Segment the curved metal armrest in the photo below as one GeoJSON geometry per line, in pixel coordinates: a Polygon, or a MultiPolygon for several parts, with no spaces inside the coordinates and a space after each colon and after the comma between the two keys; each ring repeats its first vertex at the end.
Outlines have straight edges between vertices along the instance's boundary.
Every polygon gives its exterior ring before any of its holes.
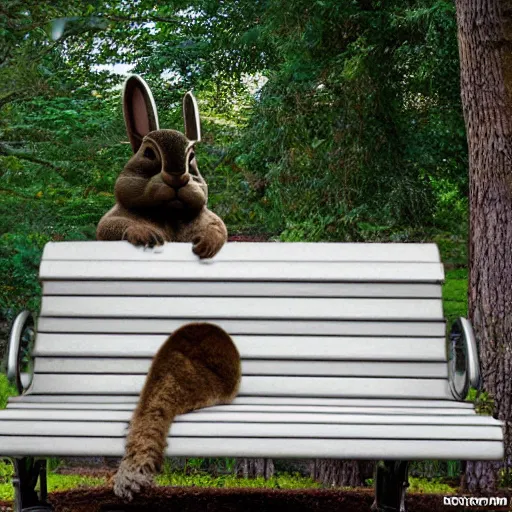
{"type": "Polygon", "coordinates": [[[481,379],[477,345],[471,324],[466,318],[461,317],[452,324],[450,335],[450,343],[448,353],[448,357],[450,386],[453,396],[460,401],[465,399],[469,390],[470,386],[479,389],[481,384],[481,379]]]}
{"type": "Polygon", "coordinates": [[[25,310],[18,315],[15,320],[11,329],[9,340],[7,367],[7,377],[16,387],[21,395],[30,385],[32,378],[32,370],[25,372],[20,371],[20,358],[22,354],[22,344],[28,335],[30,341],[34,334],[34,318],[30,311],[25,310]]]}

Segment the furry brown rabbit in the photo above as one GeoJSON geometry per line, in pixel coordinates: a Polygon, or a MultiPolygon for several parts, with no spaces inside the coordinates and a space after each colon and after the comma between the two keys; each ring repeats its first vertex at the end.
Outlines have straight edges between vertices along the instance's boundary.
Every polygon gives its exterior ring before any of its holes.
{"type": "Polygon", "coordinates": [[[191,323],[183,326],[174,332],[161,347],[154,358],[136,408],[130,423],[126,443],[125,454],[113,479],[114,493],[125,500],[131,500],[135,493],[152,484],[153,476],[160,470],[164,457],[170,425],[176,416],[195,409],[232,401],[237,394],[241,376],[240,356],[237,349],[229,335],[218,326],[208,323],[191,323]]]}
{"type": "Polygon", "coordinates": [[[207,208],[207,185],[198,170],[194,149],[196,143],[201,140],[199,115],[196,101],[191,92],[186,93],[183,100],[183,112],[185,124],[185,134],[175,130],[160,130],[156,107],[150,90],[144,79],[132,74],[125,82],[123,92],[123,110],[128,135],[134,154],[118,177],[115,186],[116,205],[102,217],[97,228],[97,240],[126,240],[135,245],[154,246],[169,241],[193,243],[193,252],[201,258],[211,258],[221,249],[227,238],[227,230],[222,220],[207,208]]]}

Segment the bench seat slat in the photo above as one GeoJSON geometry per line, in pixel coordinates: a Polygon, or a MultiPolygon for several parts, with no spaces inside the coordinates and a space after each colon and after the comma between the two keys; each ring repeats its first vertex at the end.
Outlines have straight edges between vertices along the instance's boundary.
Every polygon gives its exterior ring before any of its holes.
{"type": "MultiPolygon", "coordinates": [[[[337,414],[392,415],[396,414],[407,415],[423,415],[428,414],[442,416],[466,416],[475,414],[474,410],[467,408],[454,408],[398,407],[356,407],[344,406],[340,407],[326,406],[277,405],[243,405],[232,404],[228,405],[217,406],[204,409],[204,412],[217,411],[251,412],[308,413],[337,414]]],[[[9,410],[70,410],[81,411],[85,410],[116,411],[133,411],[136,403],[79,403],[75,402],[57,403],[45,403],[21,402],[10,401],[7,408],[9,410]]]]}
{"type": "MultiPolygon", "coordinates": [[[[419,398],[448,399],[452,396],[446,379],[361,378],[341,377],[315,377],[246,376],[242,379],[239,395],[300,396],[391,398],[395,397],[408,398],[419,398]]],[[[143,386],[146,377],[142,375],[126,375],[121,378],[117,375],[97,375],[93,376],[84,374],[35,374],[29,392],[33,394],[60,394],[64,391],[70,394],[138,394],[143,386]]]]}
{"type": "MultiPolygon", "coordinates": [[[[441,400],[423,399],[409,399],[397,398],[393,399],[355,398],[296,397],[292,396],[283,397],[277,396],[237,396],[230,405],[298,406],[339,407],[376,407],[380,408],[395,407],[462,409],[473,411],[475,405],[470,402],[455,401],[452,396],[448,399],[441,400]]],[[[53,404],[57,403],[84,404],[94,404],[98,403],[111,404],[129,404],[133,408],[138,400],[137,396],[124,394],[112,395],[91,394],[87,393],[78,395],[66,394],[39,395],[27,394],[8,398],[9,404],[13,403],[22,404],[53,404]]]]}
{"type": "MultiPolygon", "coordinates": [[[[260,457],[283,458],[317,458],[422,460],[426,459],[471,460],[489,460],[502,459],[504,455],[503,441],[495,441],[413,440],[388,440],[384,443],[379,439],[352,439],[348,442],[342,439],[306,439],[288,438],[274,439],[246,438],[196,437],[194,438],[173,438],[166,448],[166,456],[205,457],[260,457]]],[[[46,457],[50,456],[107,456],[118,457],[124,455],[124,438],[103,437],[40,437],[28,435],[22,437],[0,436],[0,446],[4,447],[4,456],[22,456],[26,455],[46,457]]]]}
{"type": "MultiPolygon", "coordinates": [[[[271,360],[252,360],[242,359],[242,375],[269,375],[288,376],[315,375],[352,377],[357,376],[384,377],[397,377],[448,378],[446,362],[416,362],[322,361],[292,361],[275,359],[271,360]]],[[[148,358],[62,358],[40,357],[35,359],[35,373],[44,373],[100,374],[104,373],[131,374],[147,375],[152,359],[148,358]]]]}
{"type": "Polygon", "coordinates": [[[366,281],[377,282],[423,282],[438,283],[444,279],[444,271],[441,263],[411,263],[405,262],[395,263],[385,262],[377,264],[373,262],[341,262],[324,261],[321,265],[315,262],[288,261],[284,262],[266,261],[254,261],[248,262],[215,260],[206,262],[184,261],[177,265],[171,265],[166,261],[132,261],[77,260],[73,261],[43,260],[40,267],[40,276],[42,280],[59,279],[68,280],[73,279],[82,280],[91,279],[166,280],[170,279],[204,281],[202,280],[265,281],[291,281],[362,282],[366,281]]]}
{"type": "MultiPolygon", "coordinates": [[[[425,362],[446,361],[446,344],[444,338],[354,337],[298,336],[254,336],[234,335],[233,339],[240,353],[242,358],[261,359],[354,360],[368,360],[421,361],[425,362]]],[[[45,357],[127,357],[125,356],[152,358],[159,348],[167,339],[168,335],[142,335],[114,334],[106,335],[73,333],[65,334],[51,333],[53,334],[39,333],[33,355],[45,357]]]]}
{"type": "MultiPolygon", "coordinates": [[[[470,442],[464,441],[444,440],[388,440],[384,443],[379,439],[351,439],[349,443],[341,439],[299,439],[295,438],[267,439],[262,443],[260,438],[223,438],[219,437],[197,438],[175,438],[166,448],[166,456],[207,457],[229,457],[316,458],[422,460],[426,459],[487,460],[502,459],[504,455],[503,442],[493,441],[470,442]]],[[[124,455],[124,439],[118,438],[37,437],[28,435],[23,437],[0,436],[0,445],[5,447],[5,456],[91,456],[95,455],[116,457],[124,455]]]]}
{"type": "Polygon", "coordinates": [[[41,314],[49,316],[82,317],[122,317],[165,318],[174,317],[196,319],[201,319],[205,313],[215,318],[227,318],[286,319],[290,321],[304,319],[326,319],[330,320],[349,319],[390,320],[443,320],[442,301],[431,299],[380,299],[358,298],[351,299],[299,298],[260,298],[256,297],[236,298],[182,297],[178,298],[142,297],[104,297],[46,296],[41,307],[41,314]]]}
{"type": "MultiPolygon", "coordinates": [[[[436,244],[374,243],[284,243],[242,243],[230,242],[224,246],[215,257],[216,261],[347,261],[439,262],[440,257],[436,244]]],[[[190,243],[173,243],[151,249],[135,248],[127,242],[86,242],[67,242],[49,243],[44,247],[43,260],[110,260],[139,261],[143,260],[176,261],[197,261],[197,257],[192,252],[190,243]]]]}
{"type": "MultiPolygon", "coordinates": [[[[370,425],[443,425],[476,426],[495,426],[502,427],[500,423],[491,416],[473,414],[457,416],[453,415],[437,416],[425,411],[423,415],[393,414],[388,415],[380,414],[328,413],[315,410],[311,412],[301,412],[281,410],[271,411],[241,411],[235,406],[225,406],[224,408],[212,407],[177,416],[172,423],[208,422],[221,423],[271,423],[294,424],[300,423],[309,424],[370,425]]],[[[0,421],[25,421],[78,422],[121,422],[126,424],[130,421],[133,410],[125,410],[111,411],[105,410],[65,410],[55,409],[8,409],[0,411],[0,421]]]]}
{"type": "MultiPolygon", "coordinates": [[[[347,336],[375,336],[375,338],[399,336],[412,337],[445,337],[445,320],[425,322],[399,321],[335,321],[296,320],[292,322],[285,320],[271,320],[214,319],[205,312],[205,316],[201,320],[215,323],[232,335],[289,335],[302,336],[306,335],[347,336]]],[[[104,334],[108,333],[117,334],[125,333],[136,334],[162,334],[166,336],[190,320],[184,318],[172,319],[168,318],[164,319],[102,318],[65,318],[42,316],[38,318],[38,333],[97,333],[104,334]]]]}
{"type": "MultiPolygon", "coordinates": [[[[365,424],[350,424],[290,423],[208,422],[175,422],[170,429],[169,443],[176,437],[226,437],[287,438],[376,439],[443,439],[472,441],[477,440],[502,440],[502,426],[433,425],[365,424]]],[[[9,435],[15,437],[28,435],[45,436],[100,437],[126,437],[127,422],[91,421],[0,421],[0,435],[9,435]]]]}
{"type": "Polygon", "coordinates": [[[257,282],[181,281],[176,280],[166,281],[57,281],[46,281],[43,286],[43,295],[73,295],[84,296],[93,295],[124,296],[199,296],[242,297],[249,296],[272,297],[353,297],[394,298],[441,298],[441,285],[425,283],[385,283],[379,282],[371,283],[287,282],[257,282]]]}

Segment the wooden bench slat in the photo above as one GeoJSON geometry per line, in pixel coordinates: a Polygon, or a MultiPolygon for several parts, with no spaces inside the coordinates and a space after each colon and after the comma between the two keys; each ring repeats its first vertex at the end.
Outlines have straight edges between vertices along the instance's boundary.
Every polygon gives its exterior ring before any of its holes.
{"type": "MultiPolygon", "coordinates": [[[[389,321],[336,321],[296,320],[292,322],[284,320],[271,320],[215,319],[205,315],[201,320],[215,323],[232,335],[253,335],[257,334],[272,335],[364,336],[387,337],[399,336],[414,337],[445,337],[445,320],[435,322],[389,321]]],[[[38,318],[38,333],[100,333],[163,334],[167,336],[176,329],[191,320],[185,318],[175,319],[142,319],[124,318],[120,319],[102,318],[70,318],[42,316],[38,318]]]]}
{"type": "MultiPolygon", "coordinates": [[[[294,424],[300,423],[309,424],[371,425],[439,425],[480,426],[502,426],[499,422],[492,417],[474,413],[470,415],[449,415],[437,416],[430,413],[421,415],[396,414],[387,416],[382,414],[327,413],[316,410],[312,412],[281,411],[240,411],[234,406],[223,408],[213,407],[177,416],[172,423],[208,422],[221,423],[271,423],[294,424]]],[[[129,410],[66,410],[55,408],[51,409],[7,409],[0,412],[0,421],[18,421],[25,420],[29,421],[76,422],[121,422],[126,423],[130,421],[133,411],[129,410]]]]}
{"type": "MultiPolygon", "coordinates": [[[[477,440],[494,440],[498,441],[502,439],[502,425],[493,426],[439,425],[409,425],[359,424],[355,425],[337,424],[300,423],[292,424],[278,423],[220,422],[216,423],[208,422],[175,422],[171,427],[169,439],[170,444],[177,437],[222,437],[293,438],[370,439],[423,439],[428,440],[443,439],[472,441],[477,440]]],[[[16,421],[0,421],[0,435],[23,436],[32,435],[36,436],[125,437],[128,422],[91,421],[86,422],[60,421],[16,421]]]]}
{"type": "Polygon", "coordinates": [[[347,281],[356,282],[363,281],[380,282],[425,282],[438,283],[444,280],[444,271],[441,263],[412,263],[402,262],[398,263],[352,262],[309,262],[287,261],[283,262],[267,261],[242,262],[236,261],[185,261],[176,266],[164,261],[127,261],[81,260],[71,261],[43,260],[40,267],[40,278],[44,280],[69,279],[84,280],[88,279],[167,280],[171,279],[200,281],[211,280],[253,281],[257,280],[270,281],[317,281],[336,282],[347,281]]]}
{"type": "MultiPolygon", "coordinates": [[[[468,460],[489,460],[502,459],[504,455],[503,441],[450,441],[437,440],[433,441],[421,440],[388,440],[384,443],[379,439],[351,439],[349,443],[342,439],[266,439],[263,444],[259,438],[222,438],[218,437],[202,438],[173,438],[167,446],[166,455],[170,457],[238,457],[307,458],[376,459],[419,460],[429,459],[468,460]]],[[[18,457],[26,455],[44,457],[53,456],[60,457],[67,456],[74,457],[98,455],[102,456],[119,457],[124,454],[124,438],[80,437],[38,437],[29,435],[24,437],[0,436],[0,445],[5,447],[5,456],[18,457]]]]}
{"type": "Polygon", "coordinates": [[[328,319],[332,320],[347,319],[391,320],[443,320],[442,301],[431,299],[374,299],[362,298],[352,299],[260,298],[256,297],[238,298],[212,298],[182,297],[178,298],[142,297],[79,297],[45,296],[41,306],[41,314],[47,316],[82,317],[163,318],[174,317],[196,319],[201,319],[205,313],[215,318],[286,319],[290,321],[297,319],[328,319]]]}
{"type": "MultiPolygon", "coordinates": [[[[242,379],[239,395],[294,396],[310,396],[370,398],[391,398],[395,397],[410,398],[448,399],[452,396],[447,379],[414,379],[380,378],[322,377],[283,377],[246,376],[242,379]]],[[[141,375],[127,375],[122,378],[117,375],[101,375],[67,374],[35,374],[29,392],[35,394],[60,394],[64,391],[70,394],[138,394],[144,385],[145,377],[141,375]]]]}
{"type": "MultiPolygon", "coordinates": [[[[287,405],[253,405],[232,404],[228,405],[210,407],[202,410],[204,412],[218,411],[278,412],[282,414],[291,412],[306,413],[340,414],[389,415],[415,415],[466,416],[476,414],[473,409],[456,407],[450,408],[446,407],[440,408],[428,407],[383,407],[319,406],[287,405]]],[[[7,410],[63,410],[128,411],[132,413],[135,407],[135,403],[80,403],[74,402],[54,403],[15,402],[11,400],[7,406],[7,410]]]]}
{"type": "Polygon", "coordinates": [[[43,285],[43,295],[71,295],[86,296],[90,295],[129,296],[197,296],[243,297],[248,296],[273,297],[338,297],[409,298],[441,298],[441,285],[426,283],[366,283],[292,282],[257,282],[181,281],[90,281],[46,281],[43,285]]]}
{"type": "MultiPolygon", "coordinates": [[[[440,258],[436,244],[388,243],[273,243],[244,243],[228,242],[215,257],[216,261],[347,261],[439,262],[440,258]]],[[[127,242],[97,242],[62,242],[46,244],[43,254],[43,260],[127,260],[197,261],[197,256],[193,254],[189,243],[171,243],[159,248],[149,249],[133,246],[127,242]]]]}
{"type": "MultiPolygon", "coordinates": [[[[446,363],[412,362],[324,361],[251,360],[243,359],[242,364],[242,375],[313,376],[338,376],[353,377],[357,376],[366,377],[395,377],[448,378],[446,363]]],[[[138,374],[147,375],[152,359],[148,358],[74,358],[40,357],[35,359],[35,373],[58,373],[91,374],[91,378],[95,378],[93,374],[138,374]]]]}
{"type": "MultiPolygon", "coordinates": [[[[421,361],[425,362],[446,361],[446,343],[444,338],[341,337],[309,336],[254,336],[234,335],[233,338],[242,358],[266,359],[349,360],[366,360],[421,361]]],[[[127,357],[125,356],[152,358],[159,348],[167,339],[169,335],[95,334],[66,333],[40,333],[37,338],[34,352],[35,356],[53,357],[57,356],[70,357],[127,357]]]]}
{"type": "MultiPolygon", "coordinates": [[[[445,408],[467,409],[473,411],[474,403],[457,401],[452,397],[440,400],[424,399],[411,399],[397,398],[393,399],[373,398],[294,397],[266,396],[237,396],[230,405],[264,405],[281,406],[285,405],[292,406],[369,407],[375,407],[384,408],[388,407],[445,408]]],[[[20,396],[9,397],[8,402],[21,404],[34,403],[40,404],[69,403],[82,404],[86,403],[129,404],[134,407],[139,397],[132,395],[89,394],[75,395],[65,394],[37,395],[25,394],[20,396]]]]}
{"type": "MultiPolygon", "coordinates": [[[[196,438],[173,438],[166,448],[166,456],[205,457],[259,457],[282,458],[315,458],[420,460],[428,459],[443,460],[498,460],[504,457],[503,441],[409,440],[387,440],[384,444],[381,439],[352,439],[348,442],[342,439],[299,439],[286,437],[281,439],[265,439],[264,444],[260,438],[224,438],[218,437],[196,438]]],[[[0,446],[4,447],[4,456],[36,456],[40,457],[57,456],[107,456],[118,457],[124,454],[124,438],[62,437],[53,436],[41,437],[28,435],[23,437],[9,436],[0,436],[0,446]]]]}

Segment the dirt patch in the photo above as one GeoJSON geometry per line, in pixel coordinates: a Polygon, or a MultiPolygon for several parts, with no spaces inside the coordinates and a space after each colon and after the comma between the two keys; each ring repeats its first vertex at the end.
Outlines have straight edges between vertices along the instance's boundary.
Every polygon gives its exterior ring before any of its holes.
{"type": "MultiPolygon", "coordinates": [[[[145,492],[130,504],[125,504],[116,498],[109,488],[80,489],[69,491],[51,493],[49,499],[57,512],[168,512],[176,509],[182,512],[280,512],[290,510],[297,512],[369,512],[373,499],[373,490],[332,491],[328,490],[273,490],[251,489],[209,489],[170,487],[158,487],[145,492]]],[[[410,493],[407,498],[408,510],[416,512],[467,512],[476,508],[470,507],[444,505],[442,495],[416,494],[410,493]]],[[[0,503],[0,510],[7,512],[12,504],[0,503]]],[[[478,510],[508,510],[508,508],[484,507],[478,510]]],[[[510,504],[511,494],[499,494],[507,497],[510,504]]]]}

